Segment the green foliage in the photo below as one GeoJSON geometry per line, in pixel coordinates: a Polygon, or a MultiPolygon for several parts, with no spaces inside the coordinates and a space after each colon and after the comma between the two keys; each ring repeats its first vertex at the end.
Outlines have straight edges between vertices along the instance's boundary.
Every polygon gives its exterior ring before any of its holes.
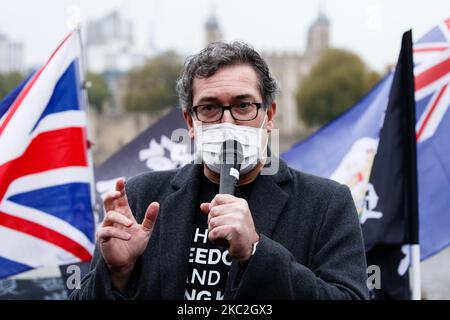
{"type": "Polygon", "coordinates": [[[125,98],[125,108],[129,111],[143,111],[155,114],[166,108],[171,107],[177,104],[178,100],[175,88],[176,81],[182,69],[182,65],[177,56],[174,52],[167,52],[148,61],[143,67],[134,70],[129,73],[128,80],[128,86],[125,98]]]}
{"type": "Polygon", "coordinates": [[[368,69],[360,57],[353,53],[345,50],[337,49],[331,49],[326,52],[312,69],[310,73],[302,82],[297,92],[296,98],[300,117],[310,126],[320,126],[326,123],[340,114],[350,107],[361,98],[380,80],[380,76],[375,72],[368,69]]]}
{"type": "Polygon", "coordinates": [[[103,103],[111,100],[111,93],[108,87],[106,80],[102,74],[92,73],[90,71],[87,75],[86,79],[91,83],[91,87],[88,88],[88,96],[89,104],[95,109],[101,113],[103,103]]]}
{"type": "Polygon", "coordinates": [[[0,74],[0,101],[17,86],[24,78],[24,77],[21,73],[15,72],[9,72],[11,73],[0,74]]]}

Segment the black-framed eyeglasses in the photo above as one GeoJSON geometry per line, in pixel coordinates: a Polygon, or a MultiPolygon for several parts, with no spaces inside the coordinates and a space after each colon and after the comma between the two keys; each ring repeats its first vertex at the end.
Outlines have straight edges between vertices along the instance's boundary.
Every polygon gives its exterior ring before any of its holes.
{"type": "Polygon", "coordinates": [[[250,102],[243,102],[235,104],[226,106],[215,104],[207,104],[194,106],[193,110],[198,120],[204,123],[210,123],[220,121],[222,118],[225,110],[229,110],[234,120],[241,121],[250,121],[255,119],[258,115],[258,110],[262,107],[262,103],[250,102]]]}

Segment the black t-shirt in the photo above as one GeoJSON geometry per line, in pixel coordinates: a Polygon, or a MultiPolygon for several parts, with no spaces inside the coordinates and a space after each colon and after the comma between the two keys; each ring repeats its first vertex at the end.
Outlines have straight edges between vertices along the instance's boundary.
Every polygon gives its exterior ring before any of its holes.
{"type": "MultiPolygon", "coordinates": [[[[208,215],[200,211],[200,203],[211,202],[219,190],[219,185],[212,182],[203,175],[200,185],[199,197],[196,206],[197,209],[195,214],[192,239],[188,263],[188,276],[186,281],[185,300],[223,300],[224,291],[232,259],[229,255],[227,249],[217,246],[208,240],[208,224],[207,226],[208,215]]],[[[248,201],[253,187],[253,183],[242,186],[237,186],[235,196],[244,199],[248,201]]]]}

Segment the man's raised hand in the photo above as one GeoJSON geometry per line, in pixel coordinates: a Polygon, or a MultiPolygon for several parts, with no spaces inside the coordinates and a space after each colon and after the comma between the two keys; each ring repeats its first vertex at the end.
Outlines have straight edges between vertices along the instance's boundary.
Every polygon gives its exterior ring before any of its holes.
{"type": "Polygon", "coordinates": [[[125,183],[123,179],[118,179],[116,182],[115,190],[105,195],[103,202],[105,210],[105,217],[96,235],[99,248],[102,255],[110,271],[114,285],[121,290],[125,289],[137,259],[142,255],[147,245],[152,233],[159,210],[159,203],[153,202],[149,205],[146,211],[143,222],[139,224],[133,215],[129,205],[125,190],[125,183]]]}

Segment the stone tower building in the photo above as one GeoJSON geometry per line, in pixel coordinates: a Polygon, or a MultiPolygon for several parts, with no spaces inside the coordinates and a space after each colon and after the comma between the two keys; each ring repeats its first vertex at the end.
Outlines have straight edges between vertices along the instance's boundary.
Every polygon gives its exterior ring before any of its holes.
{"type": "MultiPolygon", "coordinates": [[[[320,8],[318,15],[309,28],[307,36],[307,43],[304,53],[294,51],[290,52],[262,52],[262,55],[267,62],[272,73],[280,84],[281,90],[280,94],[277,100],[277,126],[280,130],[280,135],[281,139],[285,145],[279,147],[281,150],[286,149],[288,145],[298,140],[299,137],[305,134],[306,129],[301,119],[299,119],[295,95],[301,82],[324,51],[328,49],[330,45],[330,23],[328,19],[320,8]]],[[[206,45],[212,42],[223,40],[222,33],[216,17],[213,13],[205,24],[205,31],[206,45]]]]}

